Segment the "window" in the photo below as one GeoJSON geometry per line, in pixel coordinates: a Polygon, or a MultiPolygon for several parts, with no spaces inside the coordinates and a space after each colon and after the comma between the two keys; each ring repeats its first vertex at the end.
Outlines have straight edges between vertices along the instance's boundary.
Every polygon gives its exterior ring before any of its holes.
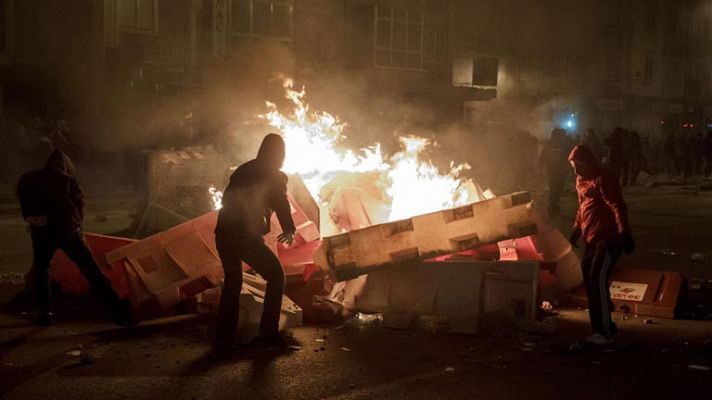
{"type": "Polygon", "coordinates": [[[443,62],[447,52],[447,43],[444,31],[440,30],[436,30],[426,29],[424,32],[424,56],[425,62],[433,64],[443,62]]]}
{"type": "Polygon", "coordinates": [[[499,59],[491,57],[453,57],[452,85],[456,86],[473,87],[483,89],[496,89],[498,82],[498,75],[499,59]]]}
{"type": "Polygon", "coordinates": [[[423,13],[382,7],[375,7],[375,24],[374,53],[373,58],[375,66],[416,70],[422,70],[424,54],[423,37],[423,26],[424,18],[423,13]]]}
{"type": "Polygon", "coordinates": [[[293,7],[290,1],[250,0],[232,0],[230,3],[230,33],[233,39],[232,43],[239,43],[240,38],[251,37],[267,37],[290,41],[292,36],[293,12],[293,7]]]}
{"type": "Polygon", "coordinates": [[[158,0],[118,0],[118,24],[120,32],[128,33],[151,34],[158,34],[158,0]]]}

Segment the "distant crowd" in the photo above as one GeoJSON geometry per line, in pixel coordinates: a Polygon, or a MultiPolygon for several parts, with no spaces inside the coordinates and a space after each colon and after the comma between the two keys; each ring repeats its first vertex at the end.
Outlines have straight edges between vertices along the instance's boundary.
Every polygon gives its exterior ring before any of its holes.
{"type": "MultiPolygon", "coordinates": [[[[592,129],[588,129],[581,137],[575,137],[571,139],[564,137],[563,141],[570,140],[562,145],[572,147],[576,142],[588,145],[596,154],[603,165],[621,177],[621,183],[624,187],[636,183],[640,172],[645,172],[649,174],[664,173],[681,176],[685,178],[697,176],[709,177],[712,172],[712,129],[706,133],[692,131],[687,129],[668,133],[662,143],[653,142],[648,136],[641,135],[636,131],[618,127],[602,139],[592,129]]],[[[552,133],[552,141],[556,141],[556,135],[552,133]]],[[[558,133],[559,141],[562,133],[558,133]]]]}
{"type": "Polygon", "coordinates": [[[638,184],[641,171],[648,174],[665,173],[678,176],[685,179],[693,177],[709,177],[712,172],[712,130],[705,134],[687,130],[669,133],[662,144],[653,143],[649,137],[641,135],[637,132],[618,127],[601,139],[593,129],[587,129],[583,135],[569,136],[565,130],[558,128],[552,131],[550,139],[544,146],[539,157],[538,167],[546,174],[549,191],[549,213],[555,215],[559,212],[558,202],[571,168],[567,159],[570,151],[577,144],[585,144],[592,150],[599,162],[620,179],[621,187],[638,184]]]}
{"type": "Polygon", "coordinates": [[[706,135],[701,132],[694,133],[690,132],[669,133],[664,145],[664,166],[666,172],[680,174],[687,178],[694,175],[709,177],[712,172],[712,130],[709,130],[706,135]]]}

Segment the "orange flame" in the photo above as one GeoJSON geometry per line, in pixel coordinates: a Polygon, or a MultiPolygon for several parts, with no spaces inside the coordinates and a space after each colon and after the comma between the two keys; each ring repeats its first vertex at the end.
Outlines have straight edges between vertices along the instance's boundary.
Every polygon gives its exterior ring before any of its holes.
{"type": "Polygon", "coordinates": [[[451,163],[451,170],[443,173],[429,161],[420,159],[423,151],[432,144],[428,139],[411,136],[400,137],[402,150],[389,159],[384,156],[379,143],[357,151],[338,147],[345,137],[343,133],[346,124],[327,112],[312,112],[305,100],[306,94],[304,87],[299,91],[294,90],[292,80],[287,78],[283,82],[286,97],[294,105],[288,114],[282,113],[274,103],[266,102],[268,112],[260,117],[282,133],[287,147],[287,155],[284,166],[285,172],[300,174],[313,197],[319,201],[321,189],[337,172],[376,172],[386,177],[386,192],[391,200],[391,211],[389,217],[391,221],[483,200],[483,196],[477,185],[469,179],[461,179],[462,173],[470,168],[467,164],[455,165],[451,163]]]}

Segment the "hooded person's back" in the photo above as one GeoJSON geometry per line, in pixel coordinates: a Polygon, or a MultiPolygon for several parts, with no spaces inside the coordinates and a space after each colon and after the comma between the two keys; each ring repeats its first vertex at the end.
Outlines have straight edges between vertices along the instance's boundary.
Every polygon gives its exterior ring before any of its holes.
{"type": "Polygon", "coordinates": [[[263,235],[269,232],[271,214],[275,212],[284,231],[294,232],[295,228],[291,216],[291,208],[287,199],[287,176],[279,170],[283,161],[285,152],[285,146],[282,138],[275,134],[269,134],[264,139],[258,152],[257,158],[241,165],[231,176],[223,197],[223,207],[220,212],[216,228],[216,233],[230,235],[238,239],[255,240],[261,239],[263,235]]]}
{"type": "Polygon", "coordinates": [[[605,239],[612,239],[617,240],[623,232],[631,232],[627,212],[627,207],[623,199],[622,192],[618,178],[612,173],[601,166],[592,150],[587,145],[577,145],[571,152],[568,159],[586,166],[588,176],[576,175],[576,187],[579,205],[576,215],[575,227],[580,228],[587,243],[593,243],[605,239]]]}
{"type": "Polygon", "coordinates": [[[76,231],[81,226],[83,218],[83,199],[82,192],[76,179],[72,176],[75,171],[74,166],[68,156],[58,149],[54,149],[43,169],[30,172],[22,176],[18,184],[18,195],[22,209],[23,217],[43,215],[47,218],[47,228],[53,232],[59,234],[76,231]]]}

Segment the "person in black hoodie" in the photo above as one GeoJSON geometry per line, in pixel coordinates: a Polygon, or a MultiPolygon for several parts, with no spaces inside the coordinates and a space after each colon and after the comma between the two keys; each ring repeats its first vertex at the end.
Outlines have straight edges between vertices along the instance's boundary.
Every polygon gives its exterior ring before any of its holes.
{"type": "Polygon", "coordinates": [[[232,175],[223,196],[223,207],[220,211],[215,232],[217,248],[224,268],[225,278],[219,309],[217,324],[213,341],[213,349],[218,356],[230,351],[233,345],[239,318],[239,298],[243,280],[242,261],[246,262],[267,281],[264,306],[260,327],[260,335],[256,340],[260,344],[284,345],[285,341],[279,333],[279,320],[285,281],[285,276],[279,260],[264,242],[263,235],[269,232],[271,215],[275,212],[283,231],[278,240],[291,246],[296,229],[291,214],[291,209],[287,196],[287,176],[280,170],[285,158],[285,143],[281,136],[271,133],[263,139],[256,158],[240,166],[232,175]]]}
{"type": "Polygon", "coordinates": [[[557,128],[552,131],[550,141],[544,145],[539,160],[539,168],[544,171],[546,176],[548,189],[548,212],[549,216],[553,217],[558,215],[560,211],[560,198],[564,189],[566,178],[569,173],[569,168],[567,162],[567,156],[571,148],[566,131],[560,128],[557,128]]]}
{"type": "Polygon", "coordinates": [[[32,241],[36,295],[39,312],[36,323],[42,326],[50,325],[53,321],[51,302],[50,271],[51,261],[57,249],[61,249],[78,267],[91,286],[92,291],[109,311],[117,325],[135,325],[128,303],[120,299],[106,276],[102,273],[85,241],[82,230],[83,214],[84,209],[83,194],[77,180],[72,176],[75,170],[70,158],[60,150],[54,148],[44,168],[28,172],[21,177],[18,183],[17,194],[20,201],[22,215],[29,226],[32,241]]]}

